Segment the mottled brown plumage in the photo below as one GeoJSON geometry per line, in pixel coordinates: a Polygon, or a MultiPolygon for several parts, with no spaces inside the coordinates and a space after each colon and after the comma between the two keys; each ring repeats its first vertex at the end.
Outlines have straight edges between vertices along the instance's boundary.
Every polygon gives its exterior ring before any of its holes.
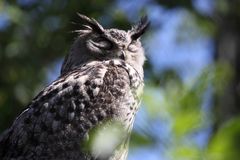
{"type": "Polygon", "coordinates": [[[143,74],[142,67],[144,60],[144,55],[139,38],[147,26],[146,19],[140,22],[138,26],[127,32],[115,29],[104,30],[96,21],[85,16],[79,15],[85,25],[85,29],[79,31],[79,36],[73,45],[69,55],[65,59],[64,63],[61,70],[61,75],[58,79],[42,90],[16,119],[11,127],[0,136],[0,159],[7,160],[30,160],[34,159],[39,160],[87,160],[98,159],[125,160],[127,156],[127,148],[128,136],[131,131],[135,115],[140,102],[140,97],[143,86],[143,74]],[[94,152],[88,146],[94,137],[89,133],[102,125],[110,126],[117,123],[120,124],[124,134],[119,138],[120,140],[112,151],[107,154],[101,154],[105,152],[101,148],[94,152]]]}

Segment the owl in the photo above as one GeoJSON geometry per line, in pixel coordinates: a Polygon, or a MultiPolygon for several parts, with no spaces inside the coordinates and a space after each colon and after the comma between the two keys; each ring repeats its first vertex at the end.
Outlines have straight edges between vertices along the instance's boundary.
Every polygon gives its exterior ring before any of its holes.
{"type": "Polygon", "coordinates": [[[149,22],[145,16],[128,31],[116,29],[104,29],[95,19],[79,14],[82,24],[82,28],[77,31],[78,35],[71,48],[64,60],[59,78],[46,87],[36,96],[22,113],[16,118],[11,127],[4,132],[0,137],[0,160],[7,160],[96,160],[125,160],[127,157],[129,136],[133,125],[135,115],[138,109],[141,99],[141,95],[143,87],[143,66],[145,58],[144,54],[144,50],[140,42],[140,38],[149,26],[149,22]],[[111,145],[106,147],[109,143],[111,145]]]}

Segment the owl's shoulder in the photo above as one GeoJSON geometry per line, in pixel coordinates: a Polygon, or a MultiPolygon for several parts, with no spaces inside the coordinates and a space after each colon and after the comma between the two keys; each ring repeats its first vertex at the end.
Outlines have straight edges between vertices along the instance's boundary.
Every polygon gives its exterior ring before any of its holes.
{"type": "MultiPolygon", "coordinates": [[[[136,88],[142,84],[142,80],[134,68],[127,64],[123,61],[115,60],[110,60],[106,61],[93,61],[73,70],[65,75],[60,77],[42,90],[32,101],[28,106],[26,110],[22,112],[15,122],[19,124],[21,117],[25,117],[28,115],[32,115],[27,117],[33,117],[32,121],[42,115],[47,116],[43,112],[50,112],[53,116],[57,111],[55,110],[60,110],[62,108],[59,106],[69,107],[75,109],[76,107],[75,105],[83,104],[86,106],[91,105],[93,99],[95,99],[94,103],[102,98],[109,99],[107,92],[111,92],[110,95],[116,94],[115,98],[124,94],[128,88],[130,90],[136,88]]],[[[29,119],[25,118],[24,121],[27,123],[29,119]]],[[[54,118],[59,118],[57,114],[54,118]]],[[[70,111],[73,109],[69,109],[70,111]]]]}
{"type": "MultiPolygon", "coordinates": [[[[21,150],[25,148],[30,149],[41,144],[47,144],[53,149],[52,153],[55,153],[54,149],[61,147],[55,139],[66,135],[72,139],[83,139],[86,133],[97,124],[104,120],[112,117],[116,113],[120,113],[118,109],[127,105],[132,98],[132,89],[136,83],[135,81],[137,72],[132,67],[122,61],[112,60],[107,61],[94,61],[74,70],[67,74],[58,78],[58,79],[45,88],[35,97],[26,110],[21,113],[16,120],[5,137],[10,137],[2,141],[8,145],[8,148],[14,147],[13,143],[21,150]],[[17,138],[21,136],[21,140],[17,138]],[[129,100],[124,102],[127,98],[129,100]]],[[[74,142],[67,141],[63,143],[72,143],[74,142]]],[[[43,148],[41,152],[45,152],[43,148]]]]}

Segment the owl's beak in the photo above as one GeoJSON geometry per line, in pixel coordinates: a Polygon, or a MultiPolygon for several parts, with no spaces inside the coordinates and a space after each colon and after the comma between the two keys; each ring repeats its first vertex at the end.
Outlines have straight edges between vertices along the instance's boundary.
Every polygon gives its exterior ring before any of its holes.
{"type": "Polygon", "coordinates": [[[125,51],[122,50],[120,55],[120,59],[125,60],[126,56],[126,55],[125,51]]]}

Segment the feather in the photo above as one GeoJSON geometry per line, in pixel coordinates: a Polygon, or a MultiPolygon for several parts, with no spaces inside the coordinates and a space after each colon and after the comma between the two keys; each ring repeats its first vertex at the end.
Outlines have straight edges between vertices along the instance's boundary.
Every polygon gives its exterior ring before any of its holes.
{"type": "Polygon", "coordinates": [[[138,39],[140,36],[144,34],[148,27],[149,27],[150,23],[148,20],[148,17],[147,16],[143,16],[140,21],[139,21],[137,25],[133,26],[130,32],[131,32],[131,38],[134,40],[138,39]]]}
{"type": "Polygon", "coordinates": [[[79,13],[77,13],[77,14],[82,22],[85,23],[87,24],[85,25],[87,25],[93,29],[93,31],[95,31],[101,34],[102,33],[104,32],[104,28],[94,19],[93,18],[89,18],[86,16],[79,13]]]}
{"type": "MultiPolygon", "coordinates": [[[[54,159],[89,160],[97,155],[91,155],[91,148],[84,148],[85,145],[93,140],[93,137],[89,136],[89,131],[93,128],[111,118],[110,124],[115,120],[122,123],[125,130],[130,133],[133,121],[132,115],[127,112],[131,112],[130,108],[135,107],[133,102],[138,101],[131,90],[142,85],[142,80],[140,76],[138,80],[129,78],[137,75],[136,71],[129,65],[119,60],[111,60],[103,62],[94,61],[72,71],[56,80],[48,86],[35,98],[24,112],[16,119],[14,123],[8,131],[0,137],[0,144],[4,144],[4,150],[0,150],[0,159],[12,159],[14,155],[18,155],[18,159],[54,159]]],[[[112,152],[108,157],[114,154],[112,152]]],[[[97,156],[101,157],[101,153],[97,156]]]]}

